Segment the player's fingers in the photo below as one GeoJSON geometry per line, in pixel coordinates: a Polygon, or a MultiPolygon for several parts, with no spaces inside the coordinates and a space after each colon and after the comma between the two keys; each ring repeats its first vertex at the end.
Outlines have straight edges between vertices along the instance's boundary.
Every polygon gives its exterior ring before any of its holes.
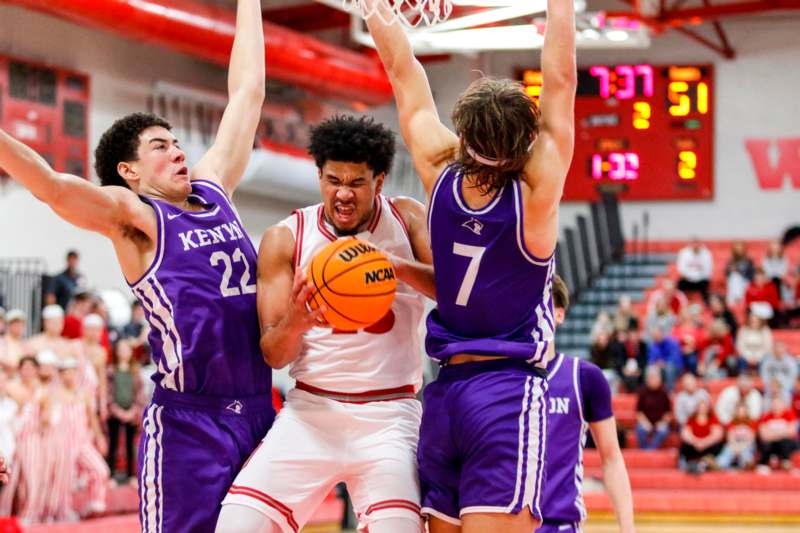
{"type": "Polygon", "coordinates": [[[313,311],[309,314],[309,318],[311,322],[317,325],[325,325],[328,323],[324,317],[325,312],[327,312],[327,306],[321,306],[321,307],[313,311]]]}
{"type": "Polygon", "coordinates": [[[306,284],[300,286],[298,291],[295,296],[295,304],[299,307],[304,308],[306,307],[306,303],[310,296],[313,290],[313,288],[306,284]]]}

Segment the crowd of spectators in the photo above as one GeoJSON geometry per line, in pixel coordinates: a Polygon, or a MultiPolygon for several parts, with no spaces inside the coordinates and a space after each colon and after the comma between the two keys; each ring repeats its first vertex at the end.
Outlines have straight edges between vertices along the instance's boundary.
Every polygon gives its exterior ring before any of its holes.
{"type": "Polygon", "coordinates": [[[591,360],[602,368],[615,390],[637,394],[635,430],[639,448],[656,449],[674,432],[678,435],[682,468],[693,473],[715,468],[757,468],[763,472],[776,468],[791,468],[790,454],[799,447],[800,388],[798,357],[772,335],[775,328],[795,328],[800,306],[800,265],[790,265],[779,242],[771,244],[765,257],[757,265],[742,242],[734,243],[724,271],[724,288],[714,281],[714,257],[703,243],[695,239],[677,254],[677,279],[663,278],[638,313],[628,296],[622,298],[614,312],[600,312],[591,330],[591,360]],[[709,393],[708,384],[721,379],[731,379],[731,384],[721,390],[716,398],[709,393]]]}
{"type": "Polygon", "coordinates": [[[41,314],[42,332],[26,336],[29,315],[18,309],[0,310],[0,453],[9,465],[10,482],[0,490],[0,516],[18,516],[23,523],[42,523],[77,520],[82,517],[102,514],[105,510],[107,489],[113,484],[136,484],[134,446],[143,410],[152,391],[151,373],[153,369],[146,340],[148,330],[144,314],[137,302],[132,305],[130,322],[120,329],[109,324],[107,309],[102,299],[88,291],[83,277],[78,270],[78,253],[69,252],[66,270],[53,278],[41,314]],[[75,499],[78,488],[88,493],[88,498],[75,499]],[[77,509],[76,501],[87,502],[77,509]]]}

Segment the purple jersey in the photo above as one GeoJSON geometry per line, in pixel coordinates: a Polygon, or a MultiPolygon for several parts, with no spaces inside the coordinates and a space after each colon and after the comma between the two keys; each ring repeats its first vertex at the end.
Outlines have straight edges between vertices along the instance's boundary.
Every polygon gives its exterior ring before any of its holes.
{"type": "Polygon", "coordinates": [[[237,213],[222,188],[210,181],[194,180],[189,201],[203,207],[203,211],[186,211],[160,200],[142,197],[155,211],[158,228],[158,242],[154,262],[145,274],[130,287],[143,305],[151,328],[149,340],[157,370],[152,379],[166,390],[222,397],[244,397],[269,393],[271,389],[271,369],[264,363],[259,345],[260,331],[256,307],[256,250],[243,229],[237,213]]]}
{"type": "Polygon", "coordinates": [[[428,315],[426,349],[431,357],[442,360],[459,353],[501,355],[541,364],[554,334],[553,306],[551,289],[555,263],[554,257],[539,259],[532,255],[524,245],[520,181],[514,180],[495,193],[493,199],[481,210],[468,208],[461,191],[463,174],[458,165],[450,165],[445,169],[434,187],[428,211],[428,223],[436,275],[437,307],[428,315]]]}
{"type": "Polygon", "coordinates": [[[610,388],[602,372],[596,365],[580,359],[559,354],[548,366],[548,381],[546,481],[542,502],[544,524],[569,524],[583,521],[587,516],[582,496],[583,472],[583,450],[589,423],[604,420],[612,416],[610,388]]]}

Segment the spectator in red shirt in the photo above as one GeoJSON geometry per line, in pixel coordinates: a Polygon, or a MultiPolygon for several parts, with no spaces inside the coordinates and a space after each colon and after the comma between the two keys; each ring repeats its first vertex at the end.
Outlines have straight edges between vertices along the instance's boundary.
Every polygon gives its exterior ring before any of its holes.
{"type": "Polygon", "coordinates": [[[691,309],[687,306],[680,314],[678,323],[674,327],[672,331],[672,337],[676,339],[679,343],[683,360],[683,368],[693,374],[697,374],[698,359],[698,352],[705,340],[705,332],[691,309]]]}
{"type": "Polygon", "coordinates": [[[680,448],[681,468],[692,473],[699,473],[716,466],[715,457],[722,449],[724,434],[723,428],[712,411],[709,400],[701,400],[698,404],[694,415],[690,417],[681,432],[682,443],[680,448]]]}
{"type": "Polygon", "coordinates": [[[799,420],[800,418],[800,375],[795,383],[794,387],[794,391],[792,397],[792,408],[799,420]]]}
{"type": "Polygon", "coordinates": [[[797,446],[798,430],[798,421],[797,416],[794,412],[784,401],[780,396],[776,396],[771,399],[771,410],[763,415],[759,423],[758,432],[761,445],[761,458],[759,470],[765,472],[772,465],[776,466],[779,462],[781,467],[787,470],[791,469],[790,456],[797,446]]]}
{"type": "Polygon", "coordinates": [[[643,449],[658,449],[669,434],[671,418],[671,402],[662,382],[661,371],[658,367],[651,366],[646,369],[645,387],[641,390],[637,401],[636,412],[637,422],[636,431],[639,447],[643,449]]]}
{"type": "Polygon", "coordinates": [[[91,293],[84,291],[78,291],[73,297],[68,306],[63,329],[62,336],[71,339],[78,339],[82,337],[82,323],[84,318],[91,313],[93,302],[91,293]]]}
{"type": "Polygon", "coordinates": [[[673,314],[679,315],[682,309],[688,304],[688,300],[684,293],[677,289],[674,281],[670,279],[664,279],[661,284],[661,288],[654,291],[649,298],[647,307],[649,315],[654,310],[657,301],[662,298],[668,305],[673,314]]]}
{"type": "Polygon", "coordinates": [[[717,460],[719,468],[728,469],[735,463],[741,468],[748,469],[754,466],[756,445],[757,423],[749,418],[747,405],[742,402],[737,405],[734,418],[727,427],[727,437],[726,442],[717,460]]]}
{"type": "Polygon", "coordinates": [[[709,329],[709,334],[700,347],[698,361],[698,374],[703,377],[716,378],[738,375],[741,365],[740,359],[736,353],[734,343],[727,324],[721,320],[714,320],[709,329]]]}
{"type": "Polygon", "coordinates": [[[768,278],[763,269],[759,267],[756,271],[753,281],[748,287],[745,293],[745,306],[750,311],[752,303],[761,302],[769,304],[773,314],[770,320],[770,327],[778,327],[783,322],[782,313],[781,298],[775,284],[768,278]]]}
{"type": "Polygon", "coordinates": [[[721,319],[726,323],[733,338],[735,338],[738,327],[738,323],[734,315],[728,307],[723,297],[718,294],[712,294],[709,299],[709,310],[712,321],[721,319]]]}

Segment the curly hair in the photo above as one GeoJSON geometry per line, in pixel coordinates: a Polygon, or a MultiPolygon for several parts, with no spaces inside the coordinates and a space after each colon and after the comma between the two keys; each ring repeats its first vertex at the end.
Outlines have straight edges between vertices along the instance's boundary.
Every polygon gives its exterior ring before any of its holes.
{"type": "Polygon", "coordinates": [[[460,139],[458,163],[463,167],[465,174],[474,177],[475,185],[487,194],[500,188],[511,179],[516,179],[522,171],[530,155],[529,147],[539,130],[539,110],[536,104],[524,91],[520,83],[507,79],[482,78],[472,83],[456,102],[452,115],[453,124],[460,139]],[[476,160],[470,153],[500,162],[497,166],[489,166],[476,160]]]}
{"type": "Polygon", "coordinates": [[[321,169],[328,160],[356,163],[366,163],[376,176],[388,172],[391,167],[395,153],[395,137],[393,132],[386,127],[370,118],[345,115],[337,115],[322,122],[312,129],[308,152],[315,160],[317,167],[321,169]]]}
{"type": "Polygon", "coordinates": [[[155,126],[159,126],[171,131],[172,127],[166,120],[151,113],[133,113],[118,120],[103,134],[95,150],[95,163],[94,167],[102,185],[113,185],[129,187],[127,183],[117,171],[117,167],[120,162],[130,162],[138,160],[137,152],[139,145],[139,136],[145,129],[155,126]]]}

